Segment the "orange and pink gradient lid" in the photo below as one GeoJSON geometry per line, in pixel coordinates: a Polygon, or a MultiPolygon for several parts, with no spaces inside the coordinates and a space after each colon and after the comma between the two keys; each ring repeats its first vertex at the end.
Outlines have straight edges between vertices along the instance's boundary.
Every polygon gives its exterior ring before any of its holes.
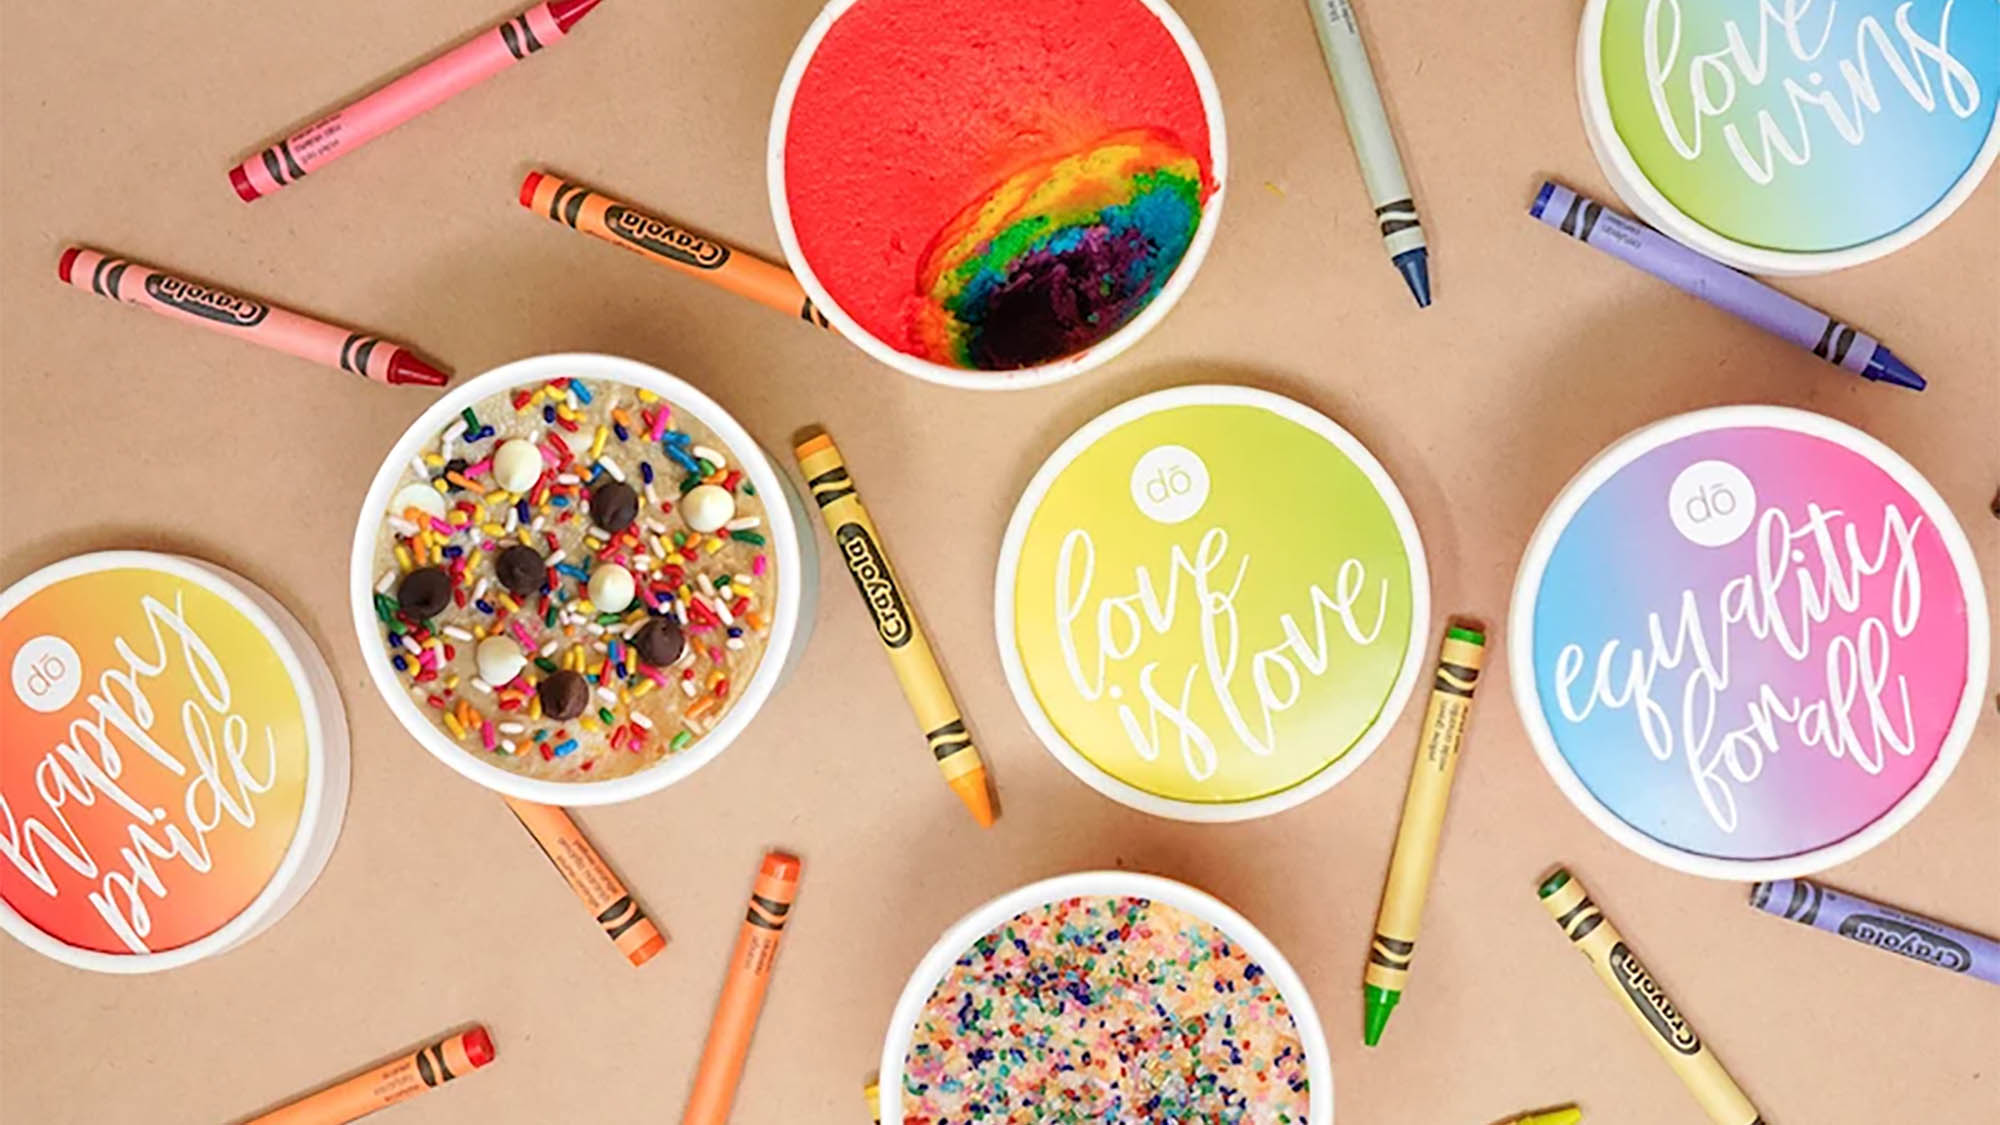
{"type": "Polygon", "coordinates": [[[331,852],[344,809],[348,771],[345,723],[331,675],[301,626],[269,596],[232,575],[194,560],[141,552],[108,552],[71,558],[34,573],[0,595],[0,734],[0,926],[37,951],[77,967],[109,972],[146,972],[176,967],[228,949],[266,928],[302,897],[331,852]]]}

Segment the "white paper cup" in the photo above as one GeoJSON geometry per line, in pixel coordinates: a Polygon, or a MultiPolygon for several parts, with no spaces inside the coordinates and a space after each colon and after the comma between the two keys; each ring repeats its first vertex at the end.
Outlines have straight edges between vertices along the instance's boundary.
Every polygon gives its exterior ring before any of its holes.
{"type": "Polygon", "coordinates": [[[1137,897],[1172,906],[1220,930],[1271,977],[1291,1014],[1307,1063],[1310,1088],[1307,1119],[1299,1125],[1333,1125],[1335,1102],[1334,1073],[1322,1027],[1304,983],[1274,944],[1247,919],[1211,895],[1174,880],[1124,871],[1095,871],[1058,876],[1013,890],[980,906],[949,927],[918,964],[894,1008],[880,1060],[878,1111],[883,1122],[902,1121],[903,1066],[913,1041],[918,1019],[932,993],[961,956],[981,937],[1018,914],[1043,905],[1077,897],[1137,897]]]}
{"type": "Polygon", "coordinates": [[[785,169],[786,140],[796,94],[816,51],[830,28],[860,0],[830,0],[803,36],[782,79],[771,121],[767,152],[767,178],[772,212],[786,260],[812,301],[841,335],[881,362],[903,373],[943,385],[982,390],[1012,390],[1041,386],[1074,377],[1110,362],[1157,326],[1186,291],[1211,246],[1220,218],[1227,187],[1227,141],[1220,97],[1213,74],[1190,30],[1165,0],[1138,0],[1159,19],[1180,49],[1200,93],[1210,136],[1210,172],[1216,188],[1203,204],[1203,214],[1185,255],[1153,300],[1119,330],[1083,350],[1040,365],[1008,370],[985,370],[940,364],[902,351],[875,336],[845,311],[816,275],[799,242],[790,212],[785,169]]]}
{"type": "Polygon", "coordinates": [[[1513,590],[1508,631],[1509,672],[1516,705],[1541,762],[1572,805],[1614,840],[1650,860],[1690,874],[1743,882],[1805,876],[1858,857],[1908,824],[1951,776],[1985,704],[1991,630],[1981,575],[1965,534],[1935,489],[1901,456],[1862,431],[1806,410],[1750,405],[1713,408],[1665,419],[1624,436],[1587,464],[1556,498],[1529,543],[1513,590]],[[1910,747],[1905,753],[1879,732],[1894,734],[1910,747]]]}
{"type": "Polygon", "coordinates": [[[369,674],[383,699],[411,737],[451,769],[486,788],[524,801],[561,806],[616,804],[658,791],[694,773],[725,750],[743,731],[799,660],[814,620],[818,590],[817,551],[812,535],[801,532],[809,517],[795,489],[738,422],[711,398],[679,378],[637,361],[600,354],[576,353],[538,356],[511,362],[458,384],[419,416],[395,443],[376,474],[359,512],[350,567],[350,602],[356,634],[369,674]],[[390,496],[411,462],[462,410],[515,387],[534,386],[565,376],[615,383],[656,393],[718,434],[765,501],[769,550],[778,573],[777,590],[765,652],[753,676],[716,726],[685,749],[635,773],[599,781],[556,782],[522,776],[486,762],[448,738],[410,696],[409,689],[388,658],[373,603],[377,544],[390,496]]]}
{"type": "Polygon", "coordinates": [[[1018,706],[1043,745],[1077,778],[1118,803],[1152,815],[1193,822],[1230,822],[1276,815],[1324,793],[1360,768],[1387,736],[1418,684],[1431,634],[1428,564],[1417,525],[1393,479],[1360,440],[1303,403],[1246,386],[1175,387],[1131,399],[1084,424],[1051,454],[1025,488],[1003,537],[995,579],[995,629],[1004,673],[1018,706]],[[1322,615],[1348,564],[1359,566],[1387,609],[1366,645],[1352,644],[1334,615],[1322,615]],[[1179,774],[1185,751],[1145,697],[1152,673],[1188,728],[1215,750],[1210,775],[1196,783],[1179,774]],[[1049,578],[1075,562],[1067,549],[1086,532],[1089,563],[1077,563],[1075,650],[1051,642],[1048,627],[1061,615],[1049,578]],[[1195,509],[1168,510],[1139,502],[1138,479],[1171,470],[1199,481],[1195,509]],[[1258,668],[1293,688],[1290,703],[1263,713],[1245,705],[1242,725],[1229,719],[1212,684],[1226,680],[1231,698],[1253,699],[1258,668]],[[1187,561],[1227,534],[1215,583],[1241,585],[1227,596],[1201,594],[1187,561]],[[1212,644],[1197,644],[1207,595],[1227,606],[1212,644]],[[1261,747],[1244,736],[1262,718],[1275,725],[1261,747]],[[1133,742],[1139,730],[1161,731],[1150,757],[1133,742]],[[1088,688],[1075,678],[1093,652],[1098,683],[1088,688]],[[1133,632],[1113,637],[1092,621],[1129,621],[1133,632]],[[1252,457],[1283,462],[1276,480],[1252,457]]]}
{"type": "Polygon", "coordinates": [[[342,826],[349,784],[349,736],[335,680],[309,635],[278,601],[240,577],[195,559],[142,551],[109,551],[72,557],[33,573],[0,594],[0,666],[9,672],[8,719],[0,791],[23,838],[51,828],[96,869],[88,879],[52,847],[34,848],[53,880],[55,895],[45,896],[24,879],[21,908],[0,899],[0,927],[38,953],[76,968],[114,974],[156,973],[204,960],[240,945],[272,926],[304,897],[328,861],[342,826]],[[206,857],[200,869],[175,856],[149,855],[160,891],[126,858],[139,836],[171,849],[173,832],[206,857]],[[144,948],[99,949],[111,931],[93,921],[111,914],[126,917],[144,948]],[[34,785],[7,792],[22,777],[65,777],[69,798],[50,807],[34,785]],[[120,704],[158,749],[157,754],[95,706],[98,699],[120,704]],[[132,880],[141,910],[129,906],[117,879],[132,880]],[[60,741],[45,737],[48,722],[64,723],[60,741]],[[42,925],[29,916],[54,909],[42,925]],[[250,781],[235,773],[239,756],[250,781]],[[84,758],[57,750],[58,741],[84,758]]]}

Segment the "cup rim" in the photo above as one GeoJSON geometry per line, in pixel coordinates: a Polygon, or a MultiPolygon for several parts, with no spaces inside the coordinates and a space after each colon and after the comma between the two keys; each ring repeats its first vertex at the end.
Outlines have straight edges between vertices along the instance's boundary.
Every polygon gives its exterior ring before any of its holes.
{"type": "Polygon", "coordinates": [[[618,803],[654,793],[690,776],[732,744],[764,705],[781,676],[797,634],[803,577],[799,531],[776,469],[749,433],[713,399],[677,376],[636,360],[596,353],[557,353],[517,359],[459,383],[424,410],[397,438],[372,479],[359,511],[350,562],[349,591],[353,625],[372,684],[404,728],[426,751],[465,778],[507,797],[570,808],[618,803]],[[763,497],[770,550],[780,574],[770,634],[755,673],[718,725],[686,749],[637,772],[601,781],[559,782],[523,776],[487,763],[446,737],[417,707],[386,656],[373,606],[376,542],[387,501],[410,459],[460,411],[499,392],[563,376],[597,379],[652,391],[692,414],[721,437],[763,497]]]}
{"type": "Polygon", "coordinates": [[[1427,556],[1416,521],[1394,479],[1359,439],[1318,410],[1289,397],[1243,385],[1195,384],[1155,391],[1127,400],[1084,423],[1045,458],[1017,502],[1003,537],[995,577],[995,636],[1004,673],[1014,700],[1041,743],[1070,773],[1101,794],[1129,808],[1168,819],[1209,823],[1244,821],[1279,814],[1319,796],[1359,769],[1387,738],[1414,691],[1430,642],[1430,583],[1427,556]],[[1110,773],[1082,754],[1054,724],[1036,696],[1015,640],[1015,586],[1020,556],[1030,523],[1057,477],[1098,440],[1126,424],[1156,411],[1187,405],[1241,405],[1267,410],[1312,431],[1347,457],[1373,485],[1399,531],[1408,562],[1411,591],[1411,628],[1401,667],[1375,719],[1340,758],[1281,790],[1248,800],[1223,802],[1191,801],[1152,793],[1110,773]]]}
{"type": "Polygon", "coordinates": [[[1934,487],[1900,454],[1864,431],[1817,413],[1794,408],[1754,404],[1715,407],[1679,414],[1637,428],[1605,447],[1565,484],[1536,527],[1519,566],[1509,603],[1507,654],[1510,684],[1516,709],[1542,766],[1571,804],[1604,833],[1629,850],[1669,868],[1701,877],[1743,882],[1805,877],[1858,857],[1897,833],[1923,810],[1951,776],[1970,741],[1983,704],[1992,640],[1981,624],[1986,620],[1986,595],[1968,537],[1934,487]],[[1845,837],[1794,855],[1757,859],[1717,857],[1669,845],[1635,828],[1604,803],[1584,784],[1560,748],[1543,709],[1534,664],[1533,619],[1542,579],[1555,545],[1581,506],[1612,476],[1644,454],[1680,438],[1717,428],[1760,427],[1793,431],[1845,445],[1881,468],[1925,510],[1943,541],[1965,600],[1969,624],[1965,687],[1937,755],[1917,784],[1881,815],[1845,837]]]}
{"type": "Polygon", "coordinates": [[[949,926],[918,963],[895,1004],[879,1064],[879,1105],[882,1121],[900,1121],[904,1062],[914,1036],[917,1018],[935,988],[963,952],[994,927],[1030,908],[1075,897],[1139,897],[1161,902],[1192,915],[1224,932],[1271,976],[1292,1015],[1308,1065],[1309,1099],[1306,1125],[1333,1125],[1335,1117],[1335,1075],[1325,1035],[1305,983],[1275,944],[1247,918],[1212,895],[1180,881],[1137,872],[1097,870],[1055,876],[1013,889],[980,905],[949,926]]]}
{"type": "Polygon", "coordinates": [[[1209,168],[1216,187],[1203,205],[1203,214],[1188,249],[1157,295],[1123,327],[1083,350],[1035,366],[999,371],[953,367],[902,352],[872,334],[842,308],[816,275],[796,236],[785,188],[785,147],[794,99],[820,43],[840,17],[861,0],[828,0],[799,42],[783,75],[773,110],[766,152],[767,188],[774,222],[786,261],[815,306],[840,335],[878,361],[902,373],[944,386],[993,391],[1028,389],[1072,378],[1112,361],[1158,325],[1189,288],[1214,239],[1227,189],[1227,137],[1220,97],[1213,72],[1188,27],[1165,0],[1139,0],[1172,36],[1196,83],[1209,131],[1209,168]]]}
{"type": "Polygon", "coordinates": [[[0,928],[35,952],[75,968],[118,976],[171,970],[224,953],[262,933],[291,910],[316,880],[343,825],[349,780],[348,732],[337,689],[323,657],[289,610],[247,579],[214,564],[187,556],[146,550],[114,549],[72,556],[36,570],[0,592],[0,618],[40,591],[74,577],[116,569],[144,569],[188,582],[218,597],[253,625],[275,653],[298,699],[309,768],[297,822],[277,866],[251,901],[217,928],[187,943],[146,953],[114,953],[73,945],[40,928],[0,899],[0,928]]]}
{"type": "Polygon", "coordinates": [[[2000,114],[1996,116],[1978,152],[1950,189],[1920,214],[1901,227],[1849,247],[1822,251],[1777,250],[1756,246],[1716,232],[1681,209],[1652,182],[1622,140],[1610,115],[1602,68],[1602,33],[1609,0],[1587,0],[1581,19],[1576,57],[1578,101],[1588,143],[1618,196],[1645,222],[1700,252],[1737,269],[1770,276],[1806,276],[1839,270],[1869,262],[1908,246],[1943,224],[1977,189],[2000,154],[2000,114]]]}

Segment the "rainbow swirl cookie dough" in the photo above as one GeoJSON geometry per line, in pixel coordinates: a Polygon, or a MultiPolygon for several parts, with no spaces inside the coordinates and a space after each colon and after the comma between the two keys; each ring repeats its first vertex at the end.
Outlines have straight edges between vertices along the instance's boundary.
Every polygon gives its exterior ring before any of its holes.
{"type": "Polygon", "coordinates": [[[858,0],[832,21],[804,68],[784,124],[784,207],[808,273],[861,329],[891,349],[951,368],[1002,372],[1040,366],[1086,351],[1134,320],[1158,295],[1184,259],[1217,190],[1208,108],[1190,60],[1157,12],[1138,0],[858,0]]]}
{"type": "Polygon", "coordinates": [[[922,263],[911,331],[928,359],[967,368],[1009,369],[1042,364],[1084,350],[1124,326],[1157,295],[1185,254],[1201,218],[1204,193],[1199,162],[1170,136],[1156,131],[1132,130],[1107,137],[1083,151],[1044,161],[1014,174],[964,210],[939,234],[922,263]]]}
{"type": "Polygon", "coordinates": [[[975,942],[939,983],[922,1011],[905,1064],[903,1125],[1078,1125],[1117,1121],[1202,1125],[1304,1125],[1308,1104],[1307,1064],[1292,1015],[1269,976],[1218,929],[1174,907],[1149,899],[1090,896],[1055,902],[1021,913],[975,942]]]}
{"type": "Polygon", "coordinates": [[[413,460],[393,496],[377,539],[375,608],[392,661],[420,709],[466,752],[516,773],[552,781],[589,781],[631,774],[687,747],[718,723],[763,657],[777,575],[765,547],[763,502],[718,437],[692,416],[647,392],[597,380],[558,379],[496,395],[468,408],[413,460]]]}

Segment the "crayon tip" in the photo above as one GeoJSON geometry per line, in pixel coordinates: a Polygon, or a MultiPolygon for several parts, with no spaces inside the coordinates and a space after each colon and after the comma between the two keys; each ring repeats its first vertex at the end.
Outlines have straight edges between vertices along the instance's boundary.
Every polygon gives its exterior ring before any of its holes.
{"type": "Polygon", "coordinates": [[[526,208],[532,208],[534,195],[544,177],[543,173],[539,171],[530,171],[523,180],[518,197],[520,205],[526,208]]]}
{"type": "Polygon", "coordinates": [[[632,966],[637,967],[642,966],[666,948],[667,943],[665,937],[656,933],[653,937],[641,946],[631,951],[628,955],[628,960],[632,966]]]}
{"type": "Polygon", "coordinates": [[[1432,304],[1431,288],[1427,260],[1427,248],[1419,247],[1396,255],[1391,259],[1403,276],[1419,307],[1426,308],[1432,304]]]}
{"type": "Polygon", "coordinates": [[[1400,999],[1400,992],[1381,988],[1374,985],[1364,985],[1365,1010],[1364,1027],[1364,1044],[1370,1048],[1378,1045],[1394,1010],[1400,999]]]}
{"type": "Polygon", "coordinates": [[[472,1067],[481,1068],[493,1061],[496,1056],[496,1051],[488,1031],[482,1025],[464,1033],[460,1042],[472,1067]]]}
{"type": "Polygon", "coordinates": [[[551,15],[561,30],[566,33],[579,21],[599,4],[599,0],[549,0],[548,6],[551,15]]]}
{"type": "Polygon", "coordinates": [[[59,261],[58,270],[60,281],[70,284],[74,262],[81,253],[81,247],[72,246],[65,249],[59,261]]]}
{"type": "Polygon", "coordinates": [[[802,460],[821,451],[833,448],[832,438],[823,431],[795,445],[795,458],[802,460]]]}
{"type": "Polygon", "coordinates": [[[1887,348],[1878,345],[1863,372],[1864,376],[1872,381],[1888,382],[1894,385],[1921,392],[1928,385],[1923,377],[1898,358],[1887,348]]]}
{"type": "Polygon", "coordinates": [[[1540,188],[1536,198],[1531,207],[1531,217],[1541,219],[1552,197],[1557,185],[1552,181],[1545,181],[1540,188]]]}
{"type": "Polygon", "coordinates": [[[786,882],[797,882],[802,874],[802,861],[795,856],[781,852],[774,851],[766,854],[760,867],[760,874],[786,882]]]}
{"type": "Polygon", "coordinates": [[[448,381],[447,375],[405,351],[399,349],[391,357],[387,378],[389,383],[396,386],[415,385],[438,387],[445,385],[448,381]]]}
{"type": "Polygon", "coordinates": [[[992,827],[996,819],[988,790],[988,774],[982,766],[948,780],[949,784],[983,829],[992,827]]]}
{"type": "Polygon", "coordinates": [[[1544,879],[1537,889],[1538,897],[1545,900],[1559,891],[1571,881],[1570,873],[1564,868],[1559,867],[1544,879]]]}
{"type": "Polygon", "coordinates": [[[240,165],[230,170],[229,177],[232,187],[241,200],[245,202],[251,202],[259,198],[260,194],[240,165]]]}
{"type": "Polygon", "coordinates": [[[1582,1119],[1582,1112],[1574,1106],[1570,1106],[1540,1114],[1533,1114],[1520,1118],[1515,1125],[1577,1125],[1582,1119]]]}

